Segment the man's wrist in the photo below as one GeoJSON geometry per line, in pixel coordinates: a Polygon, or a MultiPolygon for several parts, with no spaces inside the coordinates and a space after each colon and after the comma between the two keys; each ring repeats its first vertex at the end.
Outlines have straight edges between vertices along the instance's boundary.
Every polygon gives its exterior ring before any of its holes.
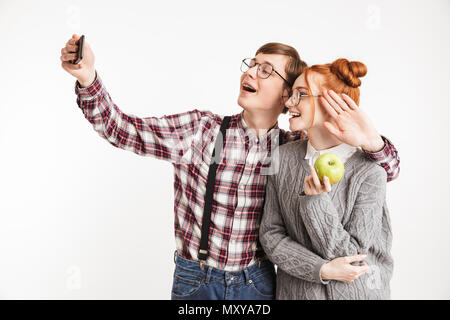
{"type": "Polygon", "coordinates": [[[79,86],[82,88],[86,88],[93,84],[96,79],[96,72],[95,69],[92,76],[86,81],[82,81],[78,80],[79,86]]]}

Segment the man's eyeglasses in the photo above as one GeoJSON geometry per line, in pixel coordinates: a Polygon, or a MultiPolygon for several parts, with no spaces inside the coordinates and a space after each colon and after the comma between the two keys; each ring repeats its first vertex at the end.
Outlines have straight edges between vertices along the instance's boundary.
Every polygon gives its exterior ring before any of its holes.
{"type": "Polygon", "coordinates": [[[291,84],[278,72],[273,68],[273,66],[268,63],[257,63],[255,59],[247,58],[242,60],[241,69],[243,73],[247,72],[248,70],[256,66],[258,66],[257,71],[257,76],[262,79],[266,79],[274,72],[278,75],[287,83],[290,88],[291,84]]]}
{"type": "Polygon", "coordinates": [[[302,98],[311,97],[319,97],[323,95],[311,95],[300,93],[301,92],[297,89],[294,89],[291,95],[282,97],[285,98],[289,101],[290,100],[292,106],[297,106],[300,102],[302,98]]]}

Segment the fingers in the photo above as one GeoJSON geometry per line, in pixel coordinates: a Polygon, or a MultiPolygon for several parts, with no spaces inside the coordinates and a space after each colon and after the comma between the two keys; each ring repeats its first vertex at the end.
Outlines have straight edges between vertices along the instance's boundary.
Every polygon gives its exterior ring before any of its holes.
{"type": "Polygon", "coordinates": [[[75,39],[71,38],[66,44],[66,46],[61,49],[61,56],[60,58],[62,62],[68,61],[72,61],[76,59],[77,56],[78,46],[79,45],[73,44],[75,41],[75,39]]]}
{"type": "Polygon", "coordinates": [[[339,113],[340,113],[343,111],[350,111],[350,109],[346,102],[337,94],[332,90],[328,90],[328,92],[331,97],[341,109],[339,113]]]}
{"type": "Polygon", "coordinates": [[[359,262],[364,260],[364,259],[368,256],[364,254],[357,254],[359,255],[347,256],[345,260],[346,260],[347,263],[359,262]]]}
{"type": "Polygon", "coordinates": [[[348,277],[346,278],[348,282],[346,283],[350,283],[358,278],[367,272],[368,268],[367,266],[354,266],[349,272],[348,277]]]}
{"type": "Polygon", "coordinates": [[[81,62],[80,64],[72,64],[71,62],[67,62],[63,61],[61,64],[61,65],[64,69],[69,71],[74,70],[78,70],[82,68],[81,62]]]}
{"type": "Polygon", "coordinates": [[[310,176],[306,176],[308,177],[305,177],[305,182],[304,180],[305,186],[305,194],[309,195],[313,195],[314,194],[313,191],[314,189],[311,185],[310,180],[310,176]]]}
{"type": "Polygon", "coordinates": [[[330,192],[331,190],[331,186],[329,178],[326,176],[325,175],[323,179],[324,182],[324,186],[325,192],[330,192]]]}
{"type": "Polygon", "coordinates": [[[323,181],[324,179],[323,184],[322,184],[314,168],[315,167],[310,166],[311,174],[305,178],[305,191],[304,189],[305,194],[310,195],[317,195],[321,194],[325,192],[330,192],[331,190],[331,185],[329,179],[325,175],[323,181]]]}
{"type": "Polygon", "coordinates": [[[78,48],[78,41],[80,37],[78,35],[74,34],[67,42],[65,48],[67,53],[68,52],[77,52],[78,48]]]}
{"type": "Polygon", "coordinates": [[[354,266],[350,264],[352,263],[357,262],[361,262],[368,256],[363,254],[357,254],[359,255],[349,256],[345,257],[345,261],[351,265],[348,267],[350,267],[347,279],[348,280],[347,284],[355,280],[364,274],[369,270],[369,266],[364,262],[359,266],[354,266]]]}
{"type": "Polygon", "coordinates": [[[78,34],[73,34],[71,39],[68,41],[71,41],[71,44],[77,44],[79,39],[80,39],[80,36],[76,35],[78,34]]]}
{"type": "Polygon", "coordinates": [[[343,93],[342,96],[342,98],[352,110],[356,110],[358,107],[354,101],[347,95],[343,93]]]}
{"type": "Polygon", "coordinates": [[[306,195],[317,195],[321,193],[317,190],[317,189],[314,183],[312,176],[307,176],[305,179],[305,189],[304,191],[306,195]]]}
{"type": "Polygon", "coordinates": [[[76,53],[65,53],[67,54],[62,54],[60,58],[62,62],[67,61],[71,61],[75,59],[76,59],[77,55],[76,53]]]}
{"type": "MultiPolygon", "coordinates": [[[[338,115],[338,114],[335,110],[330,104],[327,99],[326,100],[323,96],[326,94],[322,94],[324,95],[319,99],[322,104],[327,112],[330,116],[333,119],[337,117],[338,115]]],[[[324,92],[326,91],[325,89],[324,92]]]]}
{"type": "Polygon", "coordinates": [[[70,53],[77,52],[78,50],[78,45],[76,45],[66,44],[66,48],[65,46],[66,51],[70,53]]]}
{"type": "Polygon", "coordinates": [[[332,90],[324,90],[322,94],[322,95],[328,103],[334,110],[337,115],[341,114],[344,111],[338,103],[331,95],[332,90]]]}
{"type": "Polygon", "coordinates": [[[350,268],[346,270],[345,274],[342,279],[343,281],[344,282],[348,284],[352,282],[364,274],[368,271],[368,266],[366,265],[362,266],[350,266],[350,268]]]}
{"type": "Polygon", "coordinates": [[[322,186],[316,171],[314,167],[310,165],[310,170],[313,184],[315,188],[320,190],[322,186]]]}
{"type": "Polygon", "coordinates": [[[354,269],[356,273],[355,277],[356,277],[355,279],[360,276],[366,273],[367,272],[369,268],[367,264],[360,266],[353,266],[354,269]]]}

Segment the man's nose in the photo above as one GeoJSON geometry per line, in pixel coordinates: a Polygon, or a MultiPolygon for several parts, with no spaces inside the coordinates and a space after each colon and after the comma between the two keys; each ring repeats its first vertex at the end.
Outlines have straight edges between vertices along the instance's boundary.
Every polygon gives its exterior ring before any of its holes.
{"type": "Polygon", "coordinates": [[[249,68],[246,73],[250,75],[252,78],[256,78],[257,76],[257,72],[258,66],[256,65],[254,66],[249,68]]]}

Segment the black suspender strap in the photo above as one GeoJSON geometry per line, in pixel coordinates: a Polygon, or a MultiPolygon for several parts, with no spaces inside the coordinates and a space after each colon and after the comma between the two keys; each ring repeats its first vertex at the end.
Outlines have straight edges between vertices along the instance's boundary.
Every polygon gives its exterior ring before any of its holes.
{"type": "Polygon", "coordinates": [[[202,224],[200,245],[198,255],[200,262],[200,267],[203,271],[208,255],[209,236],[211,221],[211,215],[213,200],[214,190],[216,179],[216,173],[220,159],[220,155],[223,147],[223,143],[225,139],[226,131],[228,127],[231,117],[226,115],[223,120],[220,128],[220,132],[215,142],[215,146],[212,155],[211,162],[208,173],[204,206],[204,210],[202,220],[202,224]]]}

